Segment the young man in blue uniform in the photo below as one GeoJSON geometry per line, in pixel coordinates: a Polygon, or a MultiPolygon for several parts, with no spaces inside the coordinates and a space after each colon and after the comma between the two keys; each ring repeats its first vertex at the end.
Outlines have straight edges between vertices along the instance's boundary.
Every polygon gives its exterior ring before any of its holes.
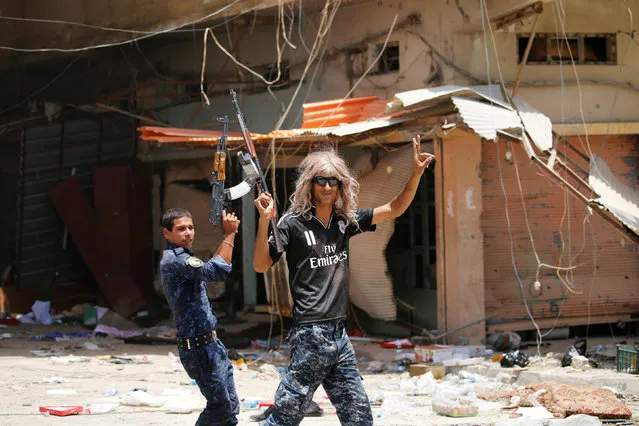
{"type": "Polygon", "coordinates": [[[224,238],[211,260],[204,262],[193,255],[192,248],[195,232],[191,215],[186,209],[173,208],[166,211],[162,218],[163,234],[168,243],[160,264],[161,280],[166,298],[174,314],[177,332],[179,357],[189,377],[195,380],[207,401],[207,405],[199,417],[196,425],[234,425],[238,422],[236,416],[239,412],[239,407],[233,375],[233,368],[224,345],[217,338],[215,329],[217,321],[206,293],[206,281],[225,281],[231,270],[231,263],[234,241],[240,222],[234,213],[230,214],[223,211],[222,226],[224,233],[224,238]]]}
{"type": "MultiPolygon", "coordinates": [[[[301,163],[295,191],[291,197],[291,207],[278,223],[277,228],[283,248],[287,255],[291,291],[294,303],[293,324],[289,336],[291,351],[291,363],[275,394],[275,410],[262,424],[286,426],[299,424],[318,386],[322,384],[336,410],[341,425],[364,426],[373,424],[371,408],[360,375],[354,350],[343,325],[348,309],[348,270],[349,238],[363,232],[374,231],[377,223],[395,218],[403,214],[413,200],[422,174],[434,158],[431,154],[421,153],[419,136],[413,142],[412,176],[402,191],[390,202],[382,206],[362,210],[357,207],[358,183],[344,161],[333,150],[310,153],[301,163]]],[[[264,272],[282,256],[275,248],[273,236],[268,239],[268,229],[274,202],[269,194],[263,193],[254,201],[260,216],[255,246],[254,269],[258,272],[264,272]]]]}

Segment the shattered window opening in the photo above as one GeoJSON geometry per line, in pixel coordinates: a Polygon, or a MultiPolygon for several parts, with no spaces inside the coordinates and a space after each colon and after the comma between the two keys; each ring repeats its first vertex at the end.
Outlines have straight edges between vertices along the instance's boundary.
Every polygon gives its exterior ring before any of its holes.
{"type": "MultiPolygon", "coordinates": [[[[568,34],[564,37],[559,37],[555,34],[541,34],[535,35],[526,64],[536,65],[555,65],[568,62],[574,59],[576,65],[617,65],[616,34],[612,33],[596,34],[568,34]]],[[[522,63],[530,35],[520,33],[517,37],[518,63],[522,63]]]]}
{"type": "MultiPolygon", "coordinates": [[[[400,67],[399,50],[399,42],[389,42],[386,47],[382,53],[378,62],[377,74],[384,74],[396,71],[399,71],[400,67]]],[[[375,51],[375,57],[379,54],[384,45],[382,44],[377,44],[375,51]]]]}

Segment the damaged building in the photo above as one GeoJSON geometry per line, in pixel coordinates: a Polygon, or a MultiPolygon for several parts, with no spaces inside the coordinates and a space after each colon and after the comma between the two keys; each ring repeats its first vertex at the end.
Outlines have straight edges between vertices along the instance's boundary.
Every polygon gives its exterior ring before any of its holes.
{"type": "MultiPolygon", "coordinates": [[[[127,316],[147,306],[157,292],[157,258],[164,245],[158,224],[162,209],[179,205],[192,211],[197,228],[196,255],[207,260],[221,236],[208,222],[210,164],[222,130],[216,118],[226,115],[232,120],[228,139],[230,183],[243,179],[233,155],[243,144],[227,90],[236,89],[257,149],[282,212],[286,207],[297,164],[313,149],[334,145],[359,175],[361,208],[388,203],[409,177],[410,138],[421,133],[423,149],[436,155],[436,165],[425,173],[413,204],[402,217],[352,241],[350,293],[354,317],[365,329],[393,333],[437,330],[452,342],[479,342],[488,331],[527,330],[636,321],[639,310],[639,123],[635,66],[639,61],[631,12],[614,1],[523,1],[312,0],[233,2],[150,1],[132,11],[111,6],[109,12],[81,1],[73,11],[23,1],[1,13],[32,21],[0,19],[4,49],[0,133],[2,209],[10,230],[3,235],[3,264],[12,266],[3,290],[10,301],[44,295],[62,304],[93,296],[127,316]],[[43,45],[68,51],[43,51],[43,45]]],[[[235,254],[233,275],[227,283],[212,283],[210,293],[227,311],[269,304],[272,310],[289,316],[291,304],[285,267],[261,277],[251,270],[256,211],[249,195],[233,205],[242,216],[241,242],[235,254]]]]}

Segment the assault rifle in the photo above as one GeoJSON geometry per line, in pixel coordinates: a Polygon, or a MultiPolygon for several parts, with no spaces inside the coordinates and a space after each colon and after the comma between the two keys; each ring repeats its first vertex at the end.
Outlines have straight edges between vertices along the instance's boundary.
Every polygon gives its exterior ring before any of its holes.
{"type": "Polygon", "coordinates": [[[217,120],[224,123],[222,136],[219,138],[212,168],[211,179],[211,201],[209,219],[211,224],[221,227],[222,223],[222,210],[230,205],[230,201],[238,199],[249,193],[257,180],[259,176],[258,171],[253,163],[239,156],[239,161],[247,177],[243,182],[231,188],[225,189],[226,173],[226,145],[228,129],[228,118],[226,116],[217,120]]]}
{"type": "MultiPolygon", "coordinates": [[[[243,114],[240,108],[235,91],[231,89],[230,93],[232,97],[232,101],[240,126],[242,134],[248,153],[241,152],[237,154],[241,164],[245,164],[249,163],[253,165],[257,173],[257,177],[255,183],[259,193],[265,192],[269,193],[266,183],[265,177],[259,163],[250,133],[245,123],[243,114]]],[[[283,251],[277,228],[277,213],[274,205],[273,213],[270,222],[277,251],[279,252],[283,251]]]]}

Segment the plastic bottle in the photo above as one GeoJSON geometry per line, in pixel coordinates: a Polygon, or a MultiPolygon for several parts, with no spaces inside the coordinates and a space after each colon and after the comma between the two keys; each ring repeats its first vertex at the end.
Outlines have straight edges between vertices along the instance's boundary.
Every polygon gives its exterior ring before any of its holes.
{"type": "Polygon", "coordinates": [[[246,399],[242,400],[242,408],[245,409],[255,409],[259,407],[259,400],[255,399],[246,399]]]}

